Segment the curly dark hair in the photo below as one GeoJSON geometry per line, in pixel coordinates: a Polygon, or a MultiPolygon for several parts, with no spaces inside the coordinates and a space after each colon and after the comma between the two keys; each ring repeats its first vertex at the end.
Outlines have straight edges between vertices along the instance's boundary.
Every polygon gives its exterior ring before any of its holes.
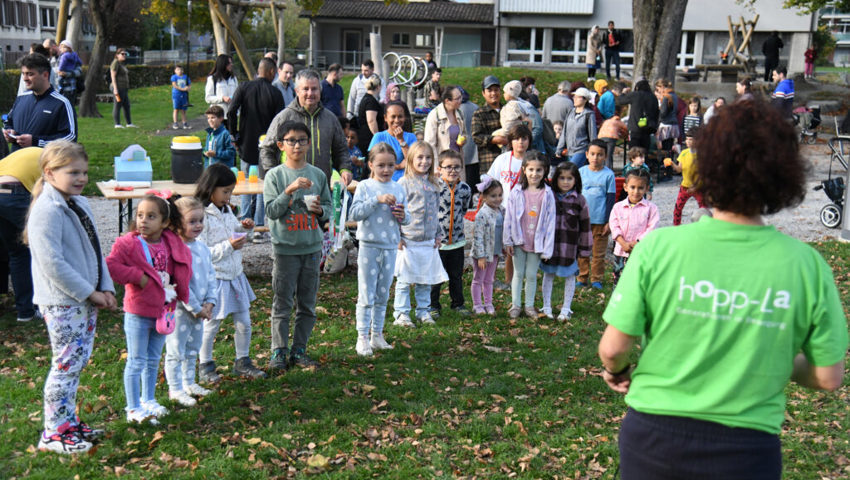
{"type": "Polygon", "coordinates": [[[785,208],[797,205],[805,198],[805,179],[809,167],[800,154],[797,136],[793,126],[776,109],[761,101],[744,101],[720,109],[710,123],[701,129],[695,139],[695,148],[698,153],[697,168],[697,189],[713,207],[733,213],[750,216],[761,214],[773,214],[785,208]]]}

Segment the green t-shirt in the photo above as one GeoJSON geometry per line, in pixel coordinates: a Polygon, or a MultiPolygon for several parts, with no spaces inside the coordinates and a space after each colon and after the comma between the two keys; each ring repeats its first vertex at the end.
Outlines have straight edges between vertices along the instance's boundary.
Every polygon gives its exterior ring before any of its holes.
{"type": "Polygon", "coordinates": [[[332,211],[331,197],[327,179],[322,170],[314,166],[307,164],[302,168],[294,170],[282,163],[268,171],[265,176],[263,194],[266,215],[269,219],[269,226],[273,247],[276,254],[287,255],[303,255],[321,251],[324,234],[323,226],[332,211]],[[285,193],[286,188],[300,176],[309,179],[312,183],[311,188],[299,190],[291,195],[285,193]],[[318,195],[323,211],[322,215],[318,215],[308,210],[304,199],[304,195],[318,195]]]}
{"type": "Polygon", "coordinates": [[[603,315],[606,322],[629,336],[643,336],[643,349],[625,401],[633,408],[644,413],[687,417],[779,434],[785,407],[784,389],[792,373],[794,356],[802,351],[814,366],[832,366],[843,359],[848,345],[847,324],[830,268],[816,250],[767,226],[744,226],[705,217],[695,224],[654,230],[636,246],[603,315]]]}

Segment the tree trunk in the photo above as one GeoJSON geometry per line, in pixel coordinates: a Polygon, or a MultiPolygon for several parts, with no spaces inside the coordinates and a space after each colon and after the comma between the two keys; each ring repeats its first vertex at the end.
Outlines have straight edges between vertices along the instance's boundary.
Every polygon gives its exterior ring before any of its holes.
{"type": "Polygon", "coordinates": [[[664,78],[674,83],[677,58],[680,48],[680,43],[683,20],[688,0],[632,0],[632,10],[634,22],[634,79],[644,78],[652,82],[656,79],[664,78]]]}
{"type": "Polygon", "coordinates": [[[60,0],[56,29],[56,42],[59,43],[65,39],[67,28],[67,20],[68,12],[70,4],[70,0],[60,0]]]}
{"type": "Polygon", "coordinates": [[[79,117],[102,117],[97,109],[96,96],[102,80],[102,67],[106,58],[108,43],[106,37],[109,19],[113,12],[114,1],[106,0],[93,0],[90,4],[92,17],[96,30],[96,36],[85,80],[86,88],[80,99],[79,106],[79,117]]]}
{"type": "MultiPolygon", "coordinates": [[[[232,40],[238,56],[245,72],[250,80],[256,77],[256,71],[251,62],[248,50],[241,35],[238,30],[238,25],[244,17],[244,11],[239,19],[239,23],[234,24],[232,20],[227,14],[225,9],[219,2],[219,0],[209,0],[211,7],[230,36],[232,40]]],[[[239,16],[239,11],[236,15],[239,16]]]]}
{"type": "Polygon", "coordinates": [[[68,23],[66,38],[71,41],[76,50],[80,50],[82,45],[81,41],[82,35],[83,16],[85,15],[82,3],[82,0],[71,0],[69,13],[71,18],[68,23]]]}

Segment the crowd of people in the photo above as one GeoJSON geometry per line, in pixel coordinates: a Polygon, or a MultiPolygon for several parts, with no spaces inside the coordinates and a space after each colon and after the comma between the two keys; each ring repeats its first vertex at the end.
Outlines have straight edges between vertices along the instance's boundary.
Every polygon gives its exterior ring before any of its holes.
{"type": "MultiPolygon", "coordinates": [[[[339,85],[340,65],[330,65],[327,75],[268,57],[259,61],[257,78],[238,84],[229,55],[220,55],[206,82],[209,166],[198,181],[195,196],[176,199],[167,192],[149,192],[138,204],[127,233],[117,239],[109,254],[102,252],[92,211],[81,193],[88,180],[88,157],[77,142],[72,102],[52,89],[49,60],[38,52],[23,58],[25,93],[15,102],[3,134],[14,152],[0,162],[0,202],[4,244],[10,251],[19,321],[32,319],[37,305],[47,327],[54,355],[44,389],[44,426],[38,448],[61,453],[84,453],[103,432],[81,421],[75,409],[80,372],[92,351],[98,309],[117,307],[114,282],[124,285],[123,307],[127,350],[124,384],[128,422],[158,422],[169,413],[154,395],[164,347],[168,399],[190,408],[220,380],[213,346],[222,321],[232,317],[235,326],[233,375],[260,379],[292,368],[318,366],[306,353],[315,324],[321,265],[328,242],[327,225],[337,212],[333,195],[353,191],[347,217],[357,223],[356,354],[367,357],[393,347],[384,330],[394,280],[393,327],[426,327],[438,321],[445,306],[460,315],[493,315],[502,308],[493,301],[494,288],[510,289],[509,318],[570,320],[575,288],[603,289],[609,243],[613,243],[613,295],[603,317],[608,324],[599,346],[604,381],[630,404],[620,436],[622,478],[658,478],[660,465],[687,478],[709,467],[693,458],[704,458],[720,476],[752,471],[746,478],[780,478],[781,454],[778,438],[784,405],[782,390],[789,379],[811,388],[834,389],[840,386],[847,343],[847,325],[829,267],[813,249],[764,225],[761,217],[797,203],[803,197],[805,169],[785,107],[793,101],[793,83],[782,66],[774,67],[776,109],[753,97],[749,78],[740,79],[736,102],[717,99],[703,117],[699,98],[681,99],[667,80],[638,79],[632,87],[617,81],[565,82],[542,105],[532,77],[504,82],[489,74],[479,83],[485,104],[477,107],[462,86],[442,85],[439,69],[421,94],[431,107],[421,132],[412,132],[410,110],[396,84],[385,85],[369,60],[364,61],[345,101],[339,85]],[[270,241],[273,259],[272,352],[265,371],[251,360],[253,290],[241,266],[245,243],[270,241]],[[684,204],[695,196],[703,218],[687,226],[656,230],[661,212],[652,201],[654,173],[657,183],[683,176],[672,217],[679,226],[684,204]],[[238,210],[231,204],[237,156],[245,173],[254,165],[264,180],[263,195],[243,196],[238,210]],[[619,199],[612,158],[617,144],[628,150],[619,199]],[[556,278],[565,279],[560,312],[551,300],[556,278]],[[634,345],[643,338],[642,354],[635,368],[629,361],[634,345]],[[472,284],[463,283],[465,256],[472,258],[472,284]],[[542,307],[535,306],[539,270],[542,274],[542,307]],[[504,259],[505,283],[495,279],[504,259]]],[[[126,74],[119,51],[111,69],[115,91],[130,127],[126,74]]],[[[191,82],[177,68],[172,79],[175,129],[191,82]]],[[[616,52],[620,39],[612,23],[594,48],[616,52]]]]}

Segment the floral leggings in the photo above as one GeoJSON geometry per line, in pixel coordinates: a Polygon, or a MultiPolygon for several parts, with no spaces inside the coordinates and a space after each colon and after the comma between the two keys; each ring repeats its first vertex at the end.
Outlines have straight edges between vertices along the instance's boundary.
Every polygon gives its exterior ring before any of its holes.
{"type": "Polygon", "coordinates": [[[67,306],[63,305],[40,307],[45,320],[52,348],[51,368],[44,385],[44,427],[46,435],[56,433],[60,428],[76,422],[76,398],[81,370],[87,364],[92,351],[96,325],[97,309],[89,303],[82,305],[67,306]]]}

